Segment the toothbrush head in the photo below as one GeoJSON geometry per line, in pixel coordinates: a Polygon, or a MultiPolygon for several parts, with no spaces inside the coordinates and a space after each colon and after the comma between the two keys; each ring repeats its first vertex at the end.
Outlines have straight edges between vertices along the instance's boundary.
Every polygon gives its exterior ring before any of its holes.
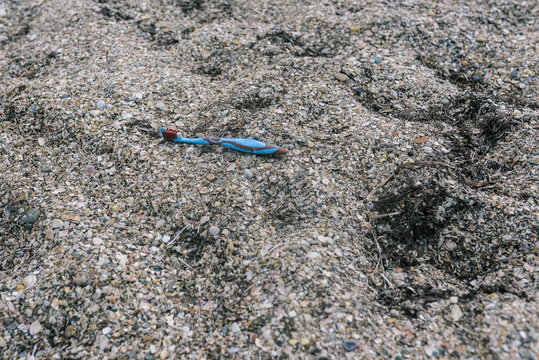
{"type": "Polygon", "coordinates": [[[181,137],[177,130],[161,128],[161,132],[163,137],[166,141],[173,141],[178,138],[181,137]]]}

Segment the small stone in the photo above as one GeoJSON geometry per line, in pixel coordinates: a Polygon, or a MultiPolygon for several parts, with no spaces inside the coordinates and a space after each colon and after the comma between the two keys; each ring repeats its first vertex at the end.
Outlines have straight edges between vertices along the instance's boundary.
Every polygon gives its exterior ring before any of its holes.
{"type": "Polygon", "coordinates": [[[39,321],[35,320],[37,321],[32,322],[32,323],[30,326],[30,334],[33,335],[37,334],[42,330],[42,326],[39,321]]]}
{"type": "Polygon", "coordinates": [[[312,251],[314,252],[309,252],[307,255],[308,258],[312,260],[316,259],[316,258],[320,257],[320,254],[317,252],[312,251]]]}
{"type": "Polygon", "coordinates": [[[516,79],[518,76],[518,72],[515,70],[513,70],[510,74],[510,78],[512,79],[516,79]]]}
{"type": "Polygon", "coordinates": [[[376,57],[374,60],[375,65],[376,64],[380,64],[382,62],[380,58],[376,57]]]}
{"type": "Polygon", "coordinates": [[[309,344],[309,339],[306,338],[302,338],[300,343],[301,343],[302,346],[305,346],[309,344]]]}
{"type": "Polygon", "coordinates": [[[415,139],[415,143],[419,144],[424,143],[429,139],[425,136],[420,136],[415,139]]]}
{"type": "Polygon", "coordinates": [[[37,209],[33,209],[29,211],[28,211],[26,215],[23,219],[23,220],[25,223],[30,225],[35,223],[38,219],[40,215],[40,211],[37,209]]]}
{"type": "Polygon", "coordinates": [[[68,338],[69,338],[75,335],[76,330],[74,326],[72,325],[70,325],[66,327],[65,332],[65,337],[68,338]]]}
{"type": "Polygon", "coordinates": [[[390,316],[393,318],[397,318],[399,317],[399,313],[396,309],[392,309],[390,312],[390,316]]]}
{"type": "Polygon", "coordinates": [[[221,227],[227,227],[228,225],[228,221],[225,219],[221,221],[220,224],[221,227]]]}
{"type": "Polygon", "coordinates": [[[42,172],[47,173],[51,172],[52,170],[52,166],[49,164],[44,164],[43,166],[42,164],[41,170],[42,172]]]}
{"type": "Polygon", "coordinates": [[[239,352],[239,348],[235,347],[231,347],[227,349],[228,353],[233,354],[239,352]]]}
{"type": "Polygon", "coordinates": [[[38,137],[38,142],[39,146],[44,146],[45,144],[45,139],[44,139],[40,137],[39,139],[38,137]]]}
{"type": "Polygon", "coordinates": [[[252,178],[253,176],[253,174],[250,169],[245,169],[244,172],[244,177],[248,178],[252,178]]]}
{"type": "Polygon", "coordinates": [[[288,341],[290,345],[294,346],[295,345],[298,343],[298,340],[293,338],[290,338],[292,339],[288,339],[290,340],[288,341]]]}
{"type": "Polygon", "coordinates": [[[348,80],[348,76],[344,74],[339,72],[340,73],[336,73],[335,76],[336,79],[343,82],[347,80],[348,80]]]}
{"type": "Polygon", "coordinates": [[[37,279],[35,275],[33,274],[29,274],[23,279],[23,283],[26,288],[29,288],[33,286],[37,281],[37,279]]]}
{"type": "Polygon", "coordinates": [[[77,285],[77,286],[81,286],[86,284],[87,280],[86,278],[81,277],[77,277],[73,279],[73,283],[77,285]]]}
{"type": "Polygon", "coordinates": [[[87,165],[85,168],[86,175],[87,174],[94,174],[96,171],[95,167],[91,165],[87,165]]]}
{"type": "Polygon", "coordinates": [[[451,303],[456,304],[458,303],[458,297],[456,296],[451,296],[453,297],[449,297],[451,298],[449,299],[451,303]]]}
{"type": "Polygon", "coordinates": [[[230,329],[233,333],[237,333],[241,331],[241,329],[239,325],[235,322],[231,324],[230,329]]]}
{"type": "Polygon", "coordinates": [[[46,241],[47,240],[53,240],[54,238],[54,236],[55,232],[51,229],[49,228],[44,231],[46,241]]]}
{"type": "Polygon", "coordinates": [[[99,110],[104,110],[106,108],[106,104],[105,101],[101,100],[97,102],[96,107],[99,110]]]}
{"type": "Polygon", "coordinates": [[[220,229],[216,226],[211,226],[209,229],[209,233],[211,236],[215,236],[219,235],[220,231],[220,229]]]}
{"type": "Polygon", "coordinates": [[[104,243],[102,239],[98,238],[94,238],[92,241],[92,242],[95,246],[99,246],[103,244],[104,243]]]}
{"type": "Polygon", "coordinates": [[[354,351],[357,347],[357,345],[353,342],[343,342],[342,345],[345,351],[350,352],[354,351]]]}
{"type": "Polygon", "coordinates": [[[166,109],[166,105],[164,103],[160,102],[159,102],[156,104],[156,108],[161,111],[164,111],[166,109]]]}
{"type": "Polygon", "coordinates": [[[7,346],[7,344],[3,337],[0,336],[0,348],[6,348],[7,346]]]}
{"type": "Polygon", "coordinates": [[[170,241],[170,236],[168,235],[164,235],[161,240],[166,244],[167,243],[170,241]]]}
{"type": "Polygon", "coordinates": [[[434,151],[432,147],[429,147],[427,146],[422,149],[427,153],[432,153],[434,151]]]}
{"type": "Polygon", "coordinates": [[[196,150],[195,149],[192,145],[190,148],[189,146],[186,150],[186,152],[187,154],[192,153],[196,150]]]}
{"type": "Polygon", "coordinates": [[[53,221],[52,219],[51,225],[50,225],[52,229],[62,228],[64,225],[63,221],[59,219],[54,219],[53,221]]]}
{"type": "Polygon", "coordinates": [[[460,320],[463,315],[463,314],[460,308],[457,304],[455,304],[451,306],[451,318],[453,322],[456,322],[460,320]]]}
{"type": "Polygon", "coordinates": [[[215,175],[212,173],[210,173],[206,175],[206,177],[209,181],[213,181],[215,179],[215,175]]]}
{"type": "Polygon", "coordinates": [[[314,142],[310,141],[308,141],[307,144],[309,148],[313,148],[315,146],[314,142]]]}
{"type": "Polygon", "coordinates": [[[138,103],[139,102],[141,101],[143,97],[141,93],[135,93],[133,97],[133,100],[138,103]]]}
{"type": "Polygon", "coordinates": [[[133,115],[130,113],[123,113],[122,115],[122,119],[127,120],[129,120],[133,118],[133,115]]]}

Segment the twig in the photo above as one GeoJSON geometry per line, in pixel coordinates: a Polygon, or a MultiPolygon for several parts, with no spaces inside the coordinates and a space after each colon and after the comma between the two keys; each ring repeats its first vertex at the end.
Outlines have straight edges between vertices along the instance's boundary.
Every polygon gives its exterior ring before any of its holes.
{"type": "Polygon", "coordinates": [[[247,288],[242,295],[242,298],[246,296],[245,295],[256,285],[254,284],[253,284],[247,288]]]}
{"type": "Polygon", "coordinates": [[[382,277],[387,283],[392,289],[393,287],[393,285],[389,279],[382,273],[381,275],[382,277]]]}
{"type": "Polygon", "coordinates": [[[371,215],[370,219],[375,219],[387,217],[391,216],[395,216],[401,214],[401,212],[392,212],[394,213],[381,214],[377,214],[371,215]]]}
{"type": "Polygon", "coordinates": [[[189,269],[194,270],[194,268],[182,259],[178,257],[176,258],[183,264],[189,268],[189,269]]]}
{"type": "Polygon", "coordinates": [[[168,247],[172,246],[172,245],[188,227],[192,226],[190,225],[192,224],[188,223],[178,232],[174,238],[168,245],[168,247]]]}
{"type": "Polygon", "coordinates": [[[442,162],[432,161],[422,161],[418,162],[410,162],[404,163],[397,167],[394,171],[392,175],[385,180],[368,194],[365,201],[370,201],[370,200],[376,192],[382,188],[399,173],[399,171],[405,168],[424,166],[442,166],[450,168],[456,170],[456,168],[451,165],[442,162]]]}

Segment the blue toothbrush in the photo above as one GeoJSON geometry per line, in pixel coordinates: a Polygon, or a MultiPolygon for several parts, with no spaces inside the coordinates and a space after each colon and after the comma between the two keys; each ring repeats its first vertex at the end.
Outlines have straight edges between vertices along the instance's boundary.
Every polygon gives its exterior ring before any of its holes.
{"type": "Polygon", "coordinates": [[[178,143],[184,143],[200,145],[219,145],[239,151],[259,155],[284,155],[289,151],[287,150],[276,146],[252,139],[245,139],[223,138],[211,136],[198,138],[187,138],[180,136],[177,130],[161,128],[161,132],[165,140],[178,143]]]}

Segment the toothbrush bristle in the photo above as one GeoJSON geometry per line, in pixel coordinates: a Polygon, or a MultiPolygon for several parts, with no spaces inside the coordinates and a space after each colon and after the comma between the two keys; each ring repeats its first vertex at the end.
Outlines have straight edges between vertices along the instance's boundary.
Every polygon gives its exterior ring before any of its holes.
{"type": "Polygon", "coordinates": [[[168,141],[174,141],[178,136],[178,131],[173,129],[168,129],[168,128],[166,129],[162,129],[163,138],[168,141]]]}

